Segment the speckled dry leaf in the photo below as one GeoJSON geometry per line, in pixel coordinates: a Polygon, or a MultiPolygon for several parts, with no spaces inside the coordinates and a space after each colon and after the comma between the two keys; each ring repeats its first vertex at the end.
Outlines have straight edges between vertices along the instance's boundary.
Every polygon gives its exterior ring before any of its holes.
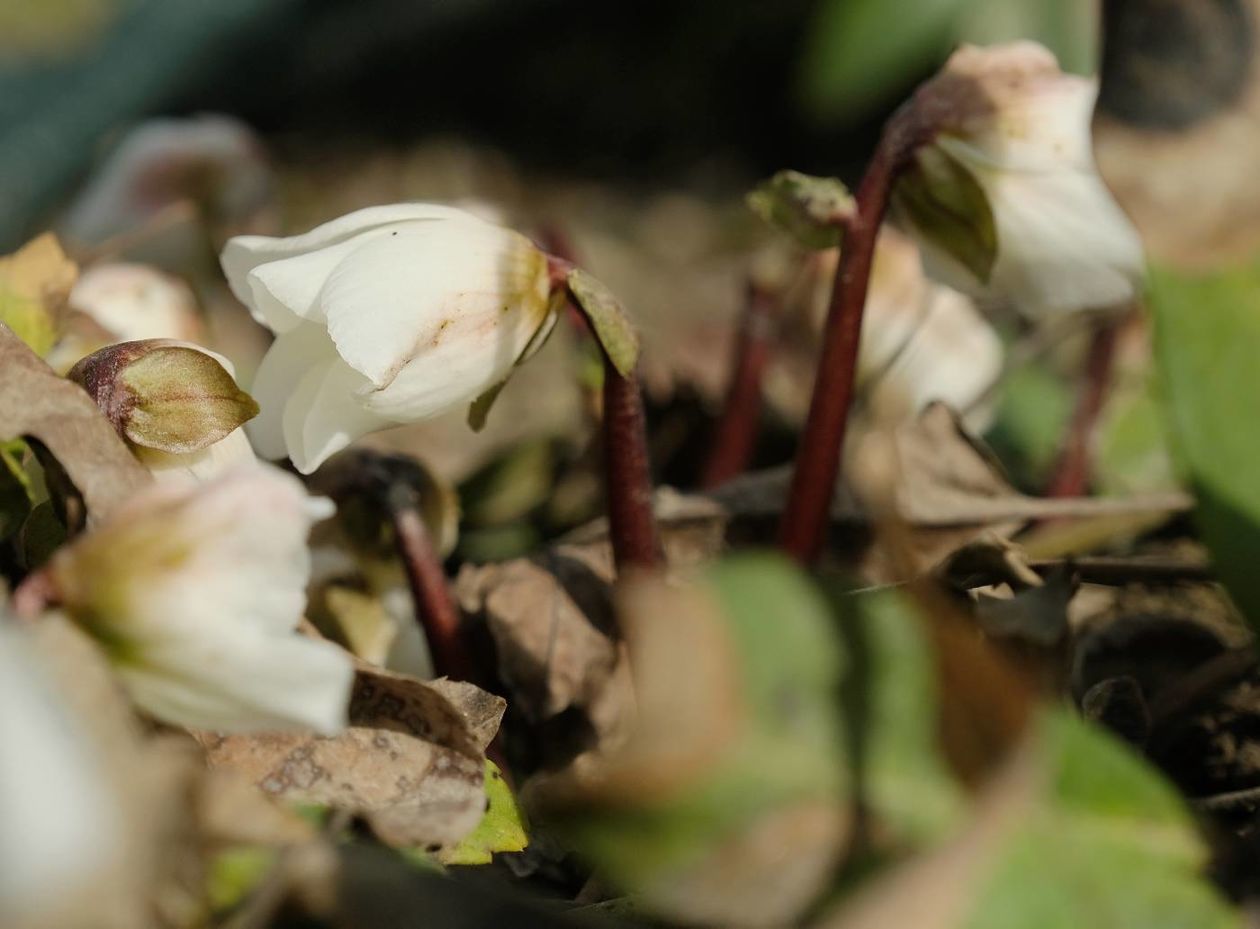
{"type": "Polygon", "coordinates": [[[512,694],[512,706],[532,722],[541,722],[572,708],[584,710],[595,700],[618,662],[618,649],[613,630],[608,576],[592,567],[581,549],[561,546],[537,558],[480,566],[464,565],[455,586],[465,613],[483,618],[495,643],[500,675],[512,694]]]}
{"type": "Polygon", "coordinates": [[[492,735],[504,705],[500,699],[475,694],[471,685],[434,685],[408,677],[359,667],[350,708],[350,727],[340,735],[329,738],[293,733],[224,736],[199,732],[210,764],[239,771],[272,795],[299,802],[326,804],[366,815],[381,839],[402,846],[445,846],[458,841],[478,824],[484,809],[484,745],[492,735]]]}
{"type": "Polygon", "coordinates": [[[53,373],[27,346],[5,327],[0,325],[0,440],[25,436],[36,438],[53,454],[85,500],[90,521],[97,521],[150,480],[148,472],[140,465],[83,389],[53,373]]]}

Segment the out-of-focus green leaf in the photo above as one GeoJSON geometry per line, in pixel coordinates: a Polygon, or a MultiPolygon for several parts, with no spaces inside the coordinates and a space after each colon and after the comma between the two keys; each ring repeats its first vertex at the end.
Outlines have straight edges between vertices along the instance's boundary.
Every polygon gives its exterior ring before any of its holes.
{"type": "Polygon", "coordinates": [[[1098,426],[1094,475],[1098,492],[1104,495],[1120,495],[1146,493],[1175,488],[1177,483],[1168,446],[1168,430],[1160,403],[1155,394],[1154,377],[1150,376],[1132,389],[1113,390],[1098,426]]]}
{"type": "Polygon", "coordinates": [[[487,801],[487,809],[479,825],[454,848],[440,856],[441,863],[447,865],[478,865],[490,863],[495,852],[521,852],[529,844],[525,821],[511,790],[494,762],[486,760],[485,786],[487,801]]]}
{"type": "Polygon", "coordinates": [[[898,846],[918,846],[939,840],[960,823],[965,807],[966,797],[937,750],[937,690],[933,660],[913,604],[899,591],[877,591],[845,594],[833,599],[848,623],[861,623],[870,667],[868,672],[869,712],[866,753],[866,799],[870,809],[898,846]]]}
{"type": "Polygon", "coordinates": [[[823,249],[837,247],[841,241],[844,223],[855,211],[855,201],[845,186],[838,179],[812,176],[785,169],[779,172],[748,194],[747,201],[751,209],[766,222],[780,229],[808,248],[823,249]]]}
{"type": "Polygon", "coordinates": [[[1036,929],[1063,926],[1140,926],[1144,929],[1224,929],[1242,926],[1243,920],[1201,873],[1208,849],[1174,788],[1129,748],[1104,731],[1060,710],[1044,713],[1037,732],[1040,773],[1046,785],[1029,809],[1020,811],[1019,824],[995,852],[993,863],[963,925],[968,929],[1036,929]]]}
{"type": "Polygon", "coordinates": [[[1063,69],[1074,73],[1092,75],[1098,70],[1098,0],[970,0],[959,21],[958,40],[982,45],[1025,39],[1038,41],[1055,53],[1063,69]]]}
{"type": "Polygon", "coordinates": [[[1072,413],[1074,401],[1071,390],[1061,379],[1042,365],[1027,364],[1011,369],[1002,388],[994,423],[985,437],[1017,484],[1025,489],[1035,489],[1044,486],[1058,454],[1061,442],[1072,413]]]}
{"type": "Polygon", "coordinates": [[[970,169],[942,148],[927,146],[919,149],[913,164],[899,178],[893,192],[893,203],[899,215],[912,225],[918,234],[958,263],[980,282],[988,283],[999,245],[993,212],[987,195],[970,169]]]}
{"type": "Polygon", "coordinates": [[[277,849],[258,846],[235,846],[226,849],[213,856],[210,861],[206,878],[206,895],[212,911],[223,912],[239,904],[268,873],[275,864],[279,853],[277,849]]]}
{"type": "Polygon", "coordinates": [[[27,445],[21,440],[0,441],[0,541],[7,539],[20,528],[30,512],[35,501],[32,481],[23,464],[27,445]]]}
{"type": "Polygon", "coordinates": [[[520,443],[476,472],[459,487],[459,497],[462,504],[464,522],[473,526],[503,525],[526,517],[530,512],[546,503],[554,484],[554,457],[551,439],[539,438],[520,443]]]}
{"type": "Polygon", "coordinates": [[[576,779],[563,777],[537,787],[533,795],[546,825],[599,867],[611,884],[642,897],[645,907],[673,918],[714,924],[784,923],[800,912],[827,879],[842,847],[845,829],[844,766],[836,694],[844,659],[824,601],[805,575],[778,556],[746,554],[715,564],[689,585],[678,587],[644,579],[623,588],[620,612],[636,680],[637,726],[629,741],[576,779]],[[777,867],[789,856],[794,880],[784,881],[777,867]]]}
{"type": "Polygon", "coordinates": [[[912,81],[929,64],[949,49],[958,17],[973,0],[827,0],[820,5],[808,32],[809,42],[804,58],[803,87],[805,102],[818,117],[839,121],[871,107],[899,86],[912,81]]]}
{"type": "Polygon", "coordinates": [[[1256,414],[1260,389],[1260,262],[1230,271],[1195,274],[1156,269],[1151,279],[1151,303],[1155,318],[1157,360],[1176,449],[1185,466],[1198,504],[1196,515],[1219,576],[1253,628],[1260,628],[1260,574],[1255,571],[1256,552],[1260,551],[1260,418],[1256,414]]]}

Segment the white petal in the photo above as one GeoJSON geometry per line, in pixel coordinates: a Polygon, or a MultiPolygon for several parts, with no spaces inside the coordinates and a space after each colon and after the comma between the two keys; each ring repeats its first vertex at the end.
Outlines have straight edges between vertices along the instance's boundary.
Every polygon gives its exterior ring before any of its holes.
{"type": "Polygon", "coordinates": [[[1096,174],[1063,171],[1040,175],[1006,174],[985,185],[993,207],[998,237],[998,252],[990,283],[995,292],[1008,295],[1027,313],[1062,312],[1120,304],[1132,298],[1142,277],[1144,260],[1139,235],[1096,174]]]}
{"type": "Polygon", "coordinates": [[[344,728],[354,672],[350,656],[335,644],[295,635],[279,636],[234,628],[224,623],[222,629],[193,637],[173,637],[163,641],[146,643],[139,662],[121,665],[117,670],[135,702],[155,717],[179,725],[225,732],[241,732],[307,728],[329,736],[344,728]]]}
{"type": "Polygon", "coordinates": [[[244,426],[257,454],[266,459],[280,459],[289,454],[284,439],[283,423],[286,407],[304,376],[309,370],[336,358],[336,349],[323,327],[313,324],[304,324],[280,335],[270,347],[259,365],[250,392],[260,407],[260,413],[244,426]]]}
{"type": "Polygon", "coordinates": [[[391,420],[365,409],[361,397],[362,392],[370,388],[370,384],[364,376],[351,368],[339,357],[334,356],[307,371],[287,401],[283,418],[284,441],[289,457],[300,473],[310,474],[332,455],[350,445],[355,439],[394,424],[391,420]]]}
{"type": "Polygon", "coordinates": [[[183,281],[146,265],[126,263],[110,263],[91,266],[81,273],[71,292],[69,302],[72,307],[84,313],[105,329],[118,341],[164,338],[183,340],[195,340],[204,336],[204,328],[193,292],[183,281]]]}
{"type": "Polygon", "coordinates": [[[187,454],[176,454],[135,446],[133,452],[157,482],[186,486],[206,482],[234,468],[257,460],[243,427],[237,429],[205,449],[187,454]]]}
{"type": "Polygon", "coordinates": [[[304,254],[338,244],[372,228],[407,221],[448,220],[482,222],[468,213],[448,206],[422,203],[401,203],[361,209],[323,224],[304,234],[288,237],[275,237],[251,235],[234,237],[226,243],[220,259],[230,287],[239,300],[249,305],[253,294],[247,282],[247,275],[258,265],[304,254]]]}
{"type": "Polygon", "coordinates": [[[332,334],[344,359],[372,380],[377,389],[363,391],[365,408],[396,421],[418,420],[468,402],[505,378],[548,318],[546,259],[524,239],[509,232],[494,237],[457,235],[431,236],[408,233],[374,242],[346,260],[331,277],[323,297],[332,334]]]}
{"type": "Polygon", "coordinates": [[[78,891],[105,867],[122,837],[113,798],[107,793],[98,764],[86,748],[86,737],[33,666],[34,656],[16,631],[0,627],[0,807],[0,925],[8,925],[78,891]]]}
{"type": "Polygon", "coordinates": [[[911,418],[934,401],[941,401],[960,412],[968,412],[1000,375],[1003,362],[1003,346],[999,336],[964,295],[944,287],[933,287],[929,296],[919,323],[891,361],[875,379],[866,399],[875,416],[888,422],[911,418]]]}

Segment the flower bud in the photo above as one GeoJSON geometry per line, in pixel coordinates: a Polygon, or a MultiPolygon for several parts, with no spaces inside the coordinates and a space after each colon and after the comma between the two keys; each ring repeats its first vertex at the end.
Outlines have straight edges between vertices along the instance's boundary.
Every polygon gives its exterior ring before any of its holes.
{"type": "Polygon", "coordinates": [[[82,386],[146,465],[155,471],[201,468],[200,474],[221,470],[221,465],[253,456],[239,427],[258,413],[257,403],[236,385],[226,360],[200,347],[168,340],[146,340],[121,343],[96,351],[76,364],[66,376],[82,386]],[[210,462],[219,462],[219,466],[208,468],[210,462]]]}
{"type": "Polygon", "coordinates": [[[344,726],[353,672],[349,656],[335,645],[295,634],[304,606],[310,561],[305,542],[311,522],[331,515],[331,505],[323,498],[310,498],[298,480],[274,468],[255,463],[193,487],[152,486],[132,497],[98,528],[58,551],[48,565],[50,580],[67,613],[102,645],[135,703],[155,717],[174,724],[219,731],[245,731],[305,727],[329,734],[344,726]]]}
{"type": "Polygon", "coordinates": [[[394,424],[423,420],[470,402],[496,389],[548,334],[556,316],[547,257],[525,237],[453,208],[426,204],[399,204],[360,210],[293,238],[242,236],[230,239],[220,259],[232,290],[277,337],[260,366],[252,388],[263,410],[248,430],[258,452],[269,459],[287,456],[305,474],[358,437],[394,424]]]}
{"type": "Polygon", "coordinates": [[[1096,81],[1062,73],[1052,53],[1030,41],[986,48],[964,47],[953,55],[940,73],[917,92],[908,111],[930,130],[931,141],[920,147],[893,191],[898,218],[920,239],[929,271],[966,292],[1007,300],[1031,316],[1116,305],[1131,299],[1144,272],[1139,236],[1098,175],[1091,147],[1090,122],[1097,89],[1096,81]]]}

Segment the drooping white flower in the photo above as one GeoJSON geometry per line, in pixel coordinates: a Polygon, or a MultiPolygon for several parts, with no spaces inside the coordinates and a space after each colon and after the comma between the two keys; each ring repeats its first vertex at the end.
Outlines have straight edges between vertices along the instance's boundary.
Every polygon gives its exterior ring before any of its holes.
{"type": "MultiPolygon", "coordinates": [[[[989,411],[979,402],[1001,374],[1004,353],[1001,338],[966,295],[926,278],[918,248],[912,239],[888,226],[881,230],[877,244],[862,327],[857,377],[864,407],[872,417],[886,423],[910,420],[933,402],[942,401],[966,417],[973,428],[983,428],[989,411]]],[[[812,309],[815,332],[821,333],[826,315],[838,252],[833,250],[819,254],[812,309]]]]}
{"type": "Polygon", "coordinates": [[[232,290],[277,337],[259,369],[251,390],[263,410],[248,428],[258,454],[272,459],[288,455],[305,474],[358,437],[396,423],[422,420],[471,401],[505,381],[514,366],[542,342],[555,318],[546,256],[523,236],[450,207],[425,204],[402,204],[363,209],[291,238],[243,236],[230,239],[220,259],[232,290]]]}
{"type": "Polygon", "coordinates": [[[1034,42],[1019,42],[986,48],[967,46],[952,55],[942,72],[920,89],[915,99],[939,121],[934,141],[918,150],[916,163],[894,192],[899,217],[921,242],[930,272],[970,293],[1009,300],[1030,316],[1112,306],[1131,299],[1144,273],[1140,237],[1099,176],[1092,152],[1090,123],[1097,90],[1097,80],[1062,73],[1052,53],[1034,42]]]}
{"type": "Polygon", "coordinates": [[[310,561],[305,539],[312,522],[332,514],[329,501],[309,497],[299,481],[268,465],[244,466],[196,487],[154,485],[119,508],[106,523],[56,554],[49,567],[51,580],[67,611],[102,643],[134,701],[152,715],[175,724],[221,731],[244,731],[307,727],[326,734],[344,727],[353,669],[348,654],[333,644],[294,634],[303,611],[310,561]]]}
{"type": "Polygon", "coordinates": [[[0,614],[0,742],[5,747],[0,753],[0,874],[0,925],[21,925],[90,887],[106,868],[117,848],[122,828],[115,803],[104,783],[100,766],[88,747],[89,741],[79,722],[62,703],[36,664],[36,655],[23,640],[23,635],[0,614]]]}

